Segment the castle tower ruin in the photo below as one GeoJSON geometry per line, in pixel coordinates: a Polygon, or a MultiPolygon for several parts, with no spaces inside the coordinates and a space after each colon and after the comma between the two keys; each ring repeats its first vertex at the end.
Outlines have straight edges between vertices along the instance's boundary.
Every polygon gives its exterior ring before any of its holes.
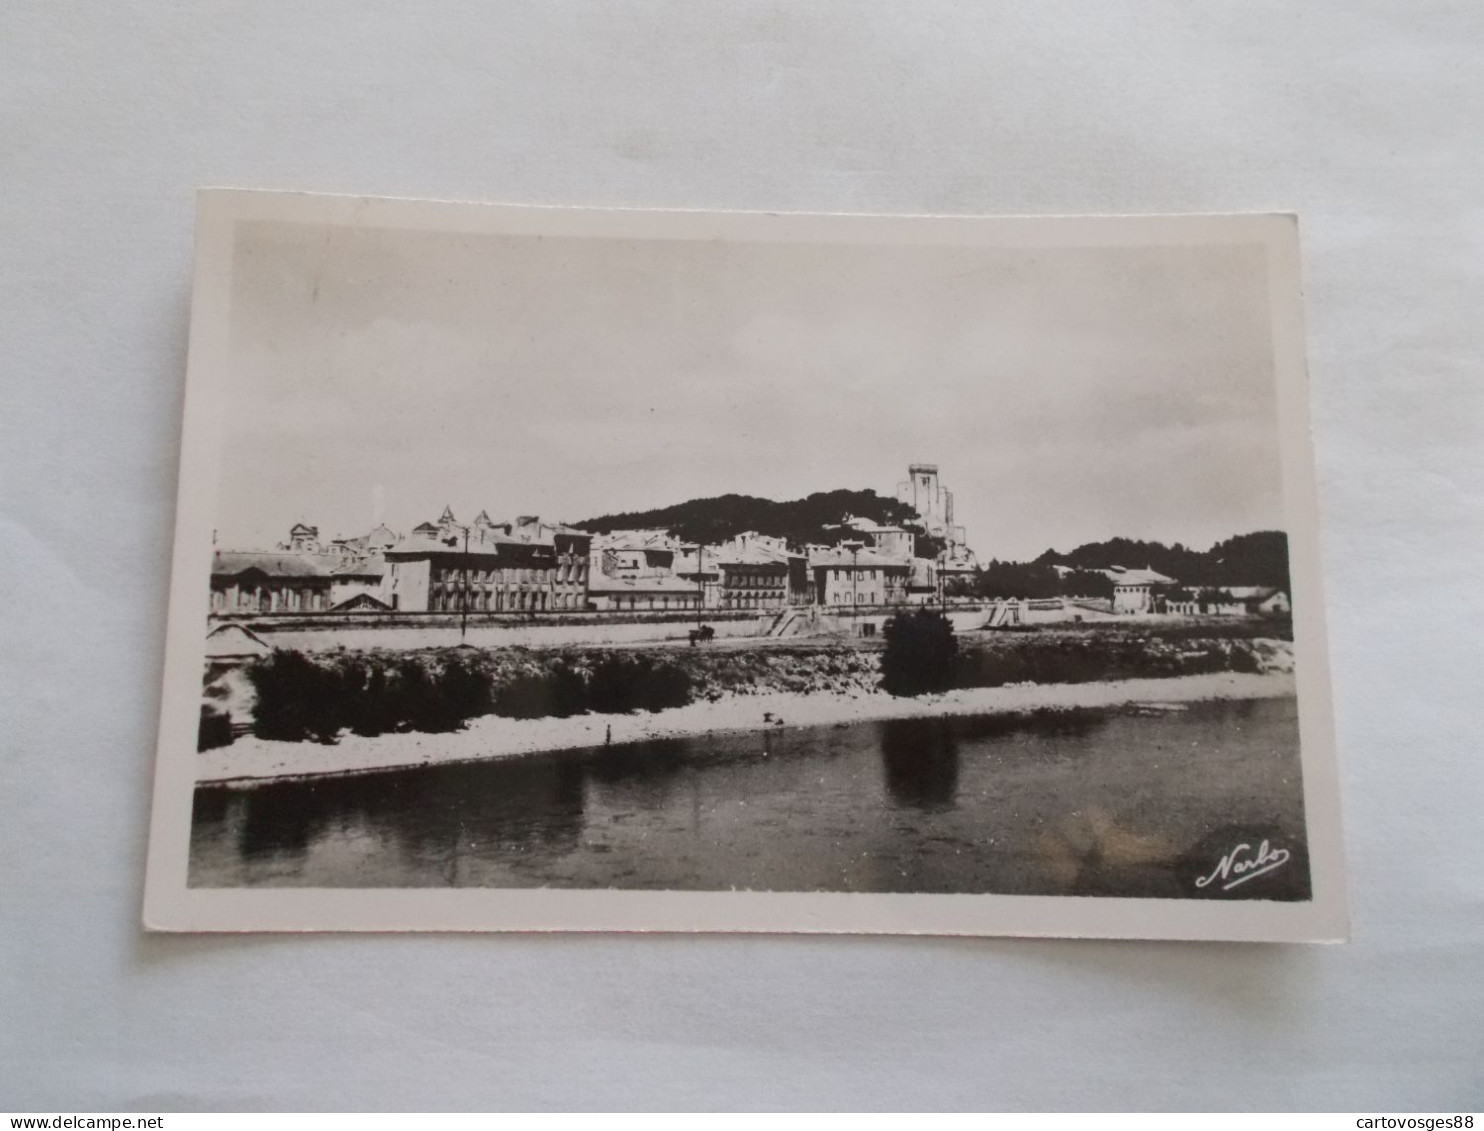
{"type": "Polygon", "coordinates": [[[898,501],[912,507],[930,534],[943,538],[953,527],[953,494],[940,484],[938,465],[931,463],[911,463],[908,469],[909,479],[898,483],[898,501]]]}

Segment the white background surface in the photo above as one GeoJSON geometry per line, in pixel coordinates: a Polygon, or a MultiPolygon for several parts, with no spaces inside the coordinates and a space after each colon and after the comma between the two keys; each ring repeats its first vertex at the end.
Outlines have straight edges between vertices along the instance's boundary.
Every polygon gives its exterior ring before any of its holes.
{"type": "Polygon", "coordinates": [[[0,11],[0,358],[4,473],[0,533],[0,917],[0,1108],[23,1109],[910,1106],[1478,1109],[1484,1099],[1484,761],[1473,733],[1479,717],[1484,187],[1484,9],[1475,3],[1197,4],[705,3],[73,3],[13,0],[0,11]],[[188,298],[192,190],[201,183],[545,203],[838,211],[1019,213],[1297,209],[1305,228],[1314,414],[1354,913],[1354,942],[1344,947],[801,938],[146,937],[137,929],[174,496],[188,298]]]}

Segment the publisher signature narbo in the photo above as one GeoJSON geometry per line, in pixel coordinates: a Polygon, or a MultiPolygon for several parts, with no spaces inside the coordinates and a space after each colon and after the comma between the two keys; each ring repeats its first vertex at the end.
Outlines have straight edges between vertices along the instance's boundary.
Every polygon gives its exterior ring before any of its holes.
{"type": "Polygon", "coordinates": [[[1228,891],[1251,880],[1280,868],[1290,860],[1291,854],[1288,849],[1271,847],[1269,841],[1265,839],[1255,848],[1247,842],[1239,843],[1222,857],[1212,872],[1195,880],[1196,888],[1204,888],[1219,882],[1223,891],[1228,891]]]}

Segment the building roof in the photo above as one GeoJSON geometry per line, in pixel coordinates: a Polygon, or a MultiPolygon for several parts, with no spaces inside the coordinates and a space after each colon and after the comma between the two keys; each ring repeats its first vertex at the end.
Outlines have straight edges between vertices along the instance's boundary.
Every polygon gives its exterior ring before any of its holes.
{"type": "Polygon", "coordinates": [[[527,519],[492,523],[490,531],[499,533],[511,541],[524,544],[537,543],[554,544],[555,536],[559,535],[590,540],[594,537],[591,533],[556,522],[545,522],[537,518],[525,518],[527,519]]]}
{"type": "Polygon", "coordinates": [[[692,546],[677,552],[673,564],[673,573],[712,574],[718,572],[720,557],[716,549],[708,545],[700,555],[699,565],[696,548],[692,546]]]}
{"type": "Polygon", "coordinates": [[[617,530],[591,536],[595,549],[625,551],[669,550],[674,551],[679,549],[680,543],[665,530],[657,529],[631,529],[627,530],[617,530]]]}
{"type": "Polygon", "coordinates": [[[937,586],[933,573],[934,563],[928,559],[916,558],[911,561],[911,571],[909,579],[909,586],[918,589],[933,589],[937,586]]]}
{"type": "Polygon", "coordinates": [[[1148,568],[1140,569],[1129,569],[1115,565],[1106,570],[1101,571],[1117,585],[1138,585],[1175,584],[1175,579],[1148,568]]]}
{"type": "Polygon", "coordinates": [[[803,556],[766,546],[747,545],[739,547],[731,547],[725,546],[718,548],[717,560],[720,565],[727,566],[787,565],[790,558],[803,556]]]}
{"type": "Polygon", "coordinates": [[[366,592],[359,592],[335,604],[330,611],[346,611],[358,608],[367,608],[378,611],[391,611],[391,606],[374,595],[366,592]]]}
{"type": "Polygon", "coordinates": [[[212,576],[238,576],[252,569],[271,577],[328,577],[333,566],[343,564],[338,557],[279,551],[216,551],[213,556],[212,576]]]}
{"type": "Polygon", "coordinates": [[[1211,588],[1221,589],[1240,600],[1264,600],[1282,591],[1278,587],[1270,586],[1216,586],[1211,588]]]}
{"type": "Polygon", "coordinates": [[[219,625],[207,633],[205,651],[206,659],[218,659],[269,654],[271,647],[251,630],[241,624],[229,623],[219,625]]]}
{"type": "Polygon", "coordinates": [[[936,562],[941,572],[958,574],[978,572],[979,567],[976,559],[945,555],[936,562]]]}
{"type": "Polygon", "coordinates": [[[355,578],[378,579],[384,576],[386,567],[384,554],[375,554],[364,558],[343,562],[332,568],[330,572],[333,577],[343,579],[355,578]]]}
{"type": "Polygon", "coordinates": [[[364,543],[367,548],[373,550],[382,549],[395,545],[401,538],[384,524],[380,524],[365,536],[364,543]]]}
{"type": "Polygon", "coordinates": [[[807,561],[811,568],[832,567],[836,568],[856,566],[860,568],[881,568],[910,569],[911,565],[908,559],[885,555],[870,549],[863,549],[855,553],[838,547],[833,547],[822,551],[811,552],[807,561]]]}
{"type": "Polygon", "coordinates": [[[437,560],[440,564],[456,566],[466,564],[472,568],[490,568],[534,562],[554,562],[555,554],[552,545],[545,543],[524,543],[514,539],[502,538],[497,542],[479,542],[471,539],[467,552],[463,549],[462,540],[456,548],[435,540],[408,540],[385,552],[385,559],[390,562],[402,562],[426,559],[437,560]],[[515,551],[526,551],[524,555],[515,551]]]}
{"type": "Polygon", "coordinates": [[[898,525],[881,523],[864,517],[849,516],[841,524],[862,533],[878,534],[883,533],[893,533],[900,534],[913,533],[898,525]]]}

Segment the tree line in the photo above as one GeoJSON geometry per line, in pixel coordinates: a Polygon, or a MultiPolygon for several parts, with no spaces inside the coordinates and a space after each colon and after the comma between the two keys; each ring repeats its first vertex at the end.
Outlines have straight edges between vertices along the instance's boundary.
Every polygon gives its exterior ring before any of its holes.
{"type": "Polygon", "coordinates": [[[735,494],[692,500],[662,508],[605,515],[573,523],[578,528],[595,534],[625,529],[663,529],[682,541],[716,545],[748,531],[785,539],[792,547],[835,543],[850,532],[841,529],[845,518],[860,517],[882,525],[895,525],[916,531],[918,556],[935,556],[944,547],[926,535],[912,507],[871,490],[837,490],[813,493],[801,499],[780,502],[759,497],[735,494]]]}
{"type": "Polygon", "coordinates": [[[958,583],[956,594],[992,599],[1075,597],[1111,598],[1114,583],[1103,571],[1118,566],[1133,569],[1148,568],[1169,577],[1187,594],[1198,588],[1225,588],[1233,586],[1268,586],[1288,591],[1290,582],[1286,533],[1278,531],[1260,531],[1229,538],[1202,552],[1177,543],[1171,545],[1120,538],[1085,544],[1065,554],[1050,549],[1030,562],[990,560],[976,574],[958,583]]]}

